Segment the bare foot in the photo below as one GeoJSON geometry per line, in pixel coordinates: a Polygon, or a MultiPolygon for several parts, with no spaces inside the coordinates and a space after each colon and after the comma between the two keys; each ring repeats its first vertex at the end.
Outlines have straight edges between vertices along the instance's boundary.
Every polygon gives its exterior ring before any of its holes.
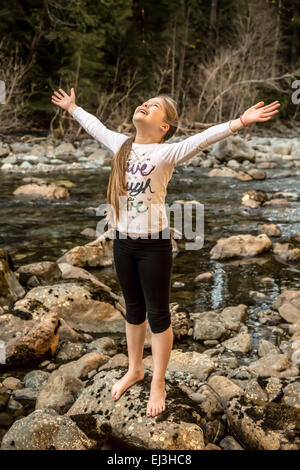
{"type": "Polygon", "coordinates": [[[163,381],[159,382],[153,381],[151,383],[150,396],[147,405],[147,413],[146,411],[147,416],[151,416],[153,417],[162,412],[165,410],[165,399],[167,394],[165,390],[165,382],[163,381]]]}
{"type": "Polygon", "coordinates": [[[127,371],[127,373],[119,380],[114,384],[111,391],[111,395],[113,400],[118,400],[124,391],[125,391],[136,382],[144,379],[144,373],[143,369],[138,371],[127,371]]]}

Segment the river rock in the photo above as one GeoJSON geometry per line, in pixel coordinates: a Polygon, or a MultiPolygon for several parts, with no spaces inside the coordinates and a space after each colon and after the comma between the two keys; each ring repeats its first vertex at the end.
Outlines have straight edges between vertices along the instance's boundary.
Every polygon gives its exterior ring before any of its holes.
{"type": "Polygon", "coordinates": [[[300,243],[300,232],[297,232],[297,233],[292,236],[294,237],[292,237],[295,242],[300,243]]]}
{"type": "Polygon", "coordinates": [[[72,328],[91,333],[125,332],[125,321],[121,313],[122,309],[117,299],[110,292],[109,288],[104,289],[88,280],[78,280],[75,282],[65,282],[48,286],[42,286],[31,289],[22,300],[17,302],[14,307],[18,312],[30,313],[34,308],[40,315],[49,310],[56,311],[59,317],[64,319],[68,324],[72,328]]]}
{"type": "Polygon", "coordinates": [[[10,268],[8,254],[4,249],[0,249],[0,306],[5,307],[9,305],[25,295],[25,291],[17,279],[15,274],[10,268]]]}
{"type": "Polygon", "coordinates": [[[32,150],[32,146],[28,143],[20,142],[13,142],[10,144],[11,150],[12,148],[13,153],[26,153],[31,151],[32,150]]]}
{"type": "Polygon", "coordinates": [[[1,450],[91,450],[97,448],[97,442],[87,437],[70,417],[64,416],[59,416],[55,410],[36,410],[26,417],[16,420],[4,436],[2,441],[1,450]]]}
{"type": "Polygon", "coordinates": [[[280,351],[278,347],[277,347],[272,343],[264,339],[261,339],[258,346],[258,356],[262,357],[270,353],[280,353],[280,351]]]}
{"type": "Polygon", "coordinates": [[[61,277],[61,271],[58,266],[56,262],[43,261],[45,262],[40,262],[24,265],[18,268],[16,272],[19,273],[19,279],[20,283],[26,285],[31,277],[34,276],[38,279],[39,284],[44,285],[59,280],[61,277]]]}
{"type": "Polygon", "coordinates": [[[261,234],[257,236],[250,235],[244,234],[239,235],[235,235],[227,238],[222,238],[218,240],[216,245],[210,250],[211,259],[225,259],[235,257],[252,257],[269,250],[272,246],[272,242],[266,234],[261,234]]]}
{"type": "Polygon", "coordinates": [[[283,155],[289,155],[291,152],[291,143],[289,142],[282,142],[278,143],[274,143],[276,144],[272,145],[271,150],[272,151],[278,154],[283,155]]]}
{"type": "Polygon", "coordinates": [[[88,373],[102,365],[109,360],[109,356],[108,356],[95,352],[87,353],[79,359],[63,365],[56,370],[52,372],[48,380],[39,393],[36,404],[36,409],[51,408],[62,414],[66,413],[75,401],[78,393],[84,385],[83,381],[80,379],[87,377],[88,373]]]}
{"type": "Polygon", "coordinates": [[[248,368],[253,370],[261,377],[271,377],[269,376],[278,377],[293,377],[298,375],[299,371],[298,366],[292,363],[289,358],[287,354],[275,353],[272,351],[256,361],[250,363],[248,368]]]}
{"type": "Polygon", "coordinates": [[[197,341],[206,340],[210,339],[211,340],[220,339],[226,335],[227,330],[218,313],[209,311],[210,312],[203,312],[200,318],[197,318],[194,323],[193,334],[193,339],[197,341]]]}
{"type": "Polygon", "coordinates": [[[111,266],[113,263],[113,230],[111,229],[105,232],[96,239],[85,245],[75,247],[66,253],[60,258],[56,261],[59,263],[68,263],[75,266],[83,267],[92,266],[90,267],[102,266],[100,267],[111,266]]]}
{"type": "Polygon", "coordinates": [[[110,358],[107,362],[98,368],[98,371],[106,369],[110,369],[115,368],[120,366],[129,368],[129,361],[128,356],[122,353],[119,353],[110,358]]]}
{"type": "Polygon", "coordinates": [[[280,237],[282,234],[282,232],[280,228],[275,224],[261,224],[263,225],[259,225],[258,228],[261,232],[266,234],[267,236],[272,237],[270,236],[276,237],[280,237]]]}
{"type": "Polygon", "coordinates": [[[37,177],[36,177],[31,176],[22,178],[23,183],[32,183],[43,184],[47,184],[47,181],[45,179],[37,177]]]}
{"type": "Polygon", "coordinates": [[[248,332],[246,331],[240,333],[232,338],[227,339],[227,340],[222,342],[222,346],[223,346],[230,350],[230,351],[242,353],[246,353],[251,351],[251,338],[248,332]]]}
{"type": "Polygon", "coordinates": [[[219,443],[220,447],[224,450],[245,450],[236,439],[232,436],[226,436],[226,437],[222,439],[219,443]]]}
{"type": "Polygon", "coordinates": [[[277,310],[282,318],[288,322],[298,324],[300,328],[300,290],[286,290],[280,294],[273,303],[272,307],[277,310]]]}
{"type": "Polygon", "coordinates": [[[300,341],[300,325],[296,324],[292,326],[295,326],[295,330],[293,331],[292,336],[290,339],[292,341],[300,341]]]}
{"type": "Polygon", "coordinates": [[[190,315],[194,320],[193,338],[198,341],[217,340],[224,339],[230,334],[230,330],[239,331],[241,324],[247,317],[247,306],[241,303],[240,305],[227,307],[219,313],[212,311],[197,313],[190,313],[190,315]]]}
{"type": "Polygon", "coordinates": [[[226,409],[228,403],[234,396],[238,396],[244,394],[243,389],[237,385],[232,381],[226,377],[218,375],[214,375],[208,379],[208,383],[219,395],[223,405],[226,409]]]}
{"type": "Polygon", "coordinates": [[[195,282],[204,282],[211,281],[213,278],[213,274],[209,272],[205,272],[207,273],[202,273],[196,276],[194,279],[195,282]]]}
{"type": "MultiPolygon", "coordinates": [[[[61,275],[62,279],[70,280],[83,279],[88,279],[93,283],[101,287],[105,290],[110,289],[95,276],[90,273],[86,270],[77,266],[73,266],[72,264],[60,262],[58,266],[61,272],[61,275]]],[[[114,294],[110,291],[112,295],[114,295],[116,299],[120,299],[120,297],[115,294],[114,294]]]]}
{"type": "Polygon", "coordinates": [[[283,388],[283,394],[282,401],[287,405],[296,408],[300,411],[300,381],[299,379],[287,385],[283,388]]]}
{"type": "Polygon", "coordinates": [[[6,148],[1,145],[0,148],[0,158],[4,158],[8,156],[9,154],[9,149],[8,147],[6,148]]]}
{"type": "MultiPolygon", "coordinates": [[[[178,349],[172,349],[167,369],[169,372],[173,372],[186,371],[193,375],[200,380],[206,380],[209,375],[216,367],[216,363],[204,353],[199,353],[195,351],[189,352],[183,352],[178,349]]],[[[153,370],[153,357],[150,355],[143,359],[143,363],[147,369],[153,370]]]]}
{"type": "Polygon", "coordinates": [[[13,398],[18,401],[27,406],[27,405],[34,406],[35,403],[37,399],[38,393],[39,393],[37,389],[35,389],[28,387],[29,388],[24,388],[17,390],[13,391],[13,398]]]}
{"type": "Polygon", "coordinates": [[[262,169],[270,169],[277,168],[278,166],[278,164],[274,162],[262,162],[264,161],[261,162],[257,164],[257,168],[262,169]]]}
{"type": "Polygon", "coordinates": [[[300,450],[300,444],[297,434],[297,429],[300,423],[300,410],[296,410],[284,404],[272,402],[270,403],[254,403],[243,396],[232,398],[226,411],[229,428],[245,446],[247,450],[300,450]]]}
{"type": "Polygon", "coordinates": [[[138,382],[125,391],[117,401],[111,399],[111,389],[114,383],[124,375],[127,369],[120,367],[109,371],[101,371],[92,378],[73,405],[66,414],[76,420],[76,416],[90,416],[94,418],[93,431],[97,434],[103,425],[109,425],[111,429],[111,436],[115,439],[119,440],[132,448],[147,450],[153,449],[176,450],[203,450],[205,446],[203,430],[201,426],[202,422],[197,405],[176,387],[170,385],[166,400],[166,410],[155,417],[146,416],[147,401],[149,397],[151,381],[147,373],[142,383],[138,382]]]}
{"type": "Polygon", "coordinates": [[[50,376],[50,373],[45,371],[37,370],[33,370],[28,373],[24,376],[23,381],[25,388],[31,388],[40,391],[45,384],[48,380],[50,376]]]}
{"type": "Polygon", "coordinates": [[[21,403],[16,400],[11,396],[8,402],[6,410],[7,412],[13,419],[18,417],[24,414],[24,407],[21,403]]]}
{"type": "Polygon", "coordinates": [[[117,347],[113,339],[109,337],[102,337],[90,342],[87,346],[87,351],[90,352],[96,351],[96,352],[110,356],[113,356],[117,354],[117,347]]]}
{"type": "Polygon", "coordinates": [[[90,155],[88,157],[88,161],[98,162],[96,163],[100,165],[100,166],[105,165],[110,165],[111,163],[111,154],[105,150],[103,149],[98,149],[90,155]]]}
{"type": "Polygon", "coordinates": [[[216,143],[212,146],[212,152],[216,157],[220,161],[224,162],[234,158],[235,160],[242,161],[246,160],[251,161],[255,161],[255,152],[253,148],[249,145],[247,141],[240,136],[236,135],[234,138],[230,138],[220,141],[216,143]]]}
{"type": "Polygon", "coordinates": [[[5,163],[1,165],[1,170],[5,172],[13,172],[15,168],[15,165],[11,163],[5,163]]]}
{"type": "Polygon", "coordinates": [[[23,185],[17,188],[13,193],[16,196],[23,195],[21,196],[26,196],[31,198],[35,198],[39,197],[53,200],[60,199],[68,199],[70,196],[68,190],[63,186],[59,186],[53,183],[47,184],[43,184],[39,185],[39,184],[34,183],[30,184],[23,185]]]}
{"type": "Polygon", "coordinates": [[[284,261],[296,261],[300,260],[300,248],[295,247],[290,243],[275,243],[272,249],[273,253],[280,259],[284,261]]]}
{"type": "Polygon", "coordinates": [[[60,340],[65,341],[70,341],[74,343],[81,342],[87,342],[88,340],[86,337],[87,333],[83,333],[83,334],[77,332],[72,328],[68,324],[63,318],[60,318],[61,325],[59,330],[60,340]]]}
{"type": "Polygon", "coordinates": [[[248,307],[244,304],[240,304],[236,306],[230,306],[225,308],[221,311],[220,318],[221,320],[224,324],[226,328],[234,331],[238,331],[240,329],[241,323],[245,321],[247,317],[247,313],[248,307]]]}
{"type": "Polygon", "coordinates": [[[97,233],[95,229],[90,228],[86,228],[80,232],[80,235],[84,236],[84,237],[93,239],[97,238],[97,233]]]}
{"type": "MultiPolygon", "coordinates": [[[[199,408],[200,408],[207,421],[206,432],[208,438],[207,432],[209,428],[213,426],[215,418],[217,419],[224,410],[224,406],[221,401],[219,395],[215,394],[217,393],[208,386],[202,388],[202,393],[201,391],[202,398],[199,404],[199,408]]],[[[189,396],[192,398],[192,395],[189,396]]],[[[220,420],[219,423],[220,425],[220,420]]]]}
{"type": "Polygon", "coordinates": [[[230,168],[226,167],[224,168],[215,168],[211,170],[208,174],[209,177],[226,177],[235,178],[244,181],[248,181],[252,180],[252,177],[246,173],[245,173],[241,171],[236,171],[230,168]]]}
{"type": "Polygon", "coordinates": [[[22,333],[25,329],[34,325],[35,321],[31,313],[24,312],[24,314],[16,312],[16,315],[9,313],[0,315],[0,340],[6,342],[14,338],[20,337],[22,333]]]}
{"type": "Polygon", "coordinates": [[[274,206],[287,207],[291,206],[291,202],[289,200],[282,198],[277,198],[272,199],[263,203],[263,206],[274,206]]]}
{"type": "Polygon", "coordinates": [[[58,346],[59,338],[58,330],[60,325],[58,315],[52,311],[44,315],[34,326],[22,332],[21,337],[10,340],[6,345],[6,361],[5,366],[12,368],[34,364],[41,361],[42,359],[54,356],[55,353],[58,346]]]}
{"type": "Polygon", "coordinates": [[[57,263],[67,263],[75,266],[82,267],[104,267],[112,265],[113,261],[112,257],[107,257],[104,248],[101,246],[90,246],[85,245],[79,246],[73,248],[57,260],[57,263]]]}
{"type": "Polygon", "coordinates": [[[280,323],[281,322],[281,318],[277,311],[276,312],[270,309],[266,310],[261,310],[258,314],[258,316],[260,323],[268,325],[276,325],[280,323]]]}
{"type": "Polygon", "coordinates": [[[244,390],[244,396],[253,403],[257,403],[261,404],[263,402],[268,402],[268,396],[264,389],[261,387],[257,379],[255,377],[254,379],[250,379],[246,384],[244,390]]]}
{"type": "Polygon", "coordinates": [[[0,412],[4,410],[5,409],[9,399],[8,389],[2,384],[4,383],[0,383],[0,412]]]}
{"type": "Polygon", "coordinates": [[[62,341],[59,346],[56,356],[56,360],[60,362],[66,362],[78,359],[86,352],[86,345],[82,343],[75,343],[68,341],[62,341]]]}
{"type": "Polygon", "coordinates": [[[282,198],[287,199],[293,201],[298,201],[300,198],[300,196],[295,192],[282,191],[278,191],[274,193],[273,192],[273,197],[276,198],[282,198]]]}
{"type": "Polygon", "coordinates": [[[241,166],[241,164],[235,160],[234,159],[227,161],[227,167],[234,169],[239,169],[241,166]]]}
{"type": "Polygon", "coordinates": [[[14,390],[21,389],[23,386],[21,381],[20,380],[20,379],[13,377],[6,377],[3,381],[2,383],[6,388],[10,390],[14,390]]]}
{"type": "Polygon", "coordinates": [[[55,148],[54,152],[55,156],[59,157],[62,155],[63,155],[75,152],[76,149],[75,148],[72,143],[67,142],[63,142],[55,148]]]}
{"type": "Polygon", "coordinates": [[[251,190],[249,190],[244,193],[243,192],[242,201],[242,205],[253,208],[256,208],[262,205],[262,203],[268,200],[267,194],[263,191],[251,190]]]}
{"type": "Polygon", "coordinates": [[[261,170],[262,169],[253,168],[248,170],[248,175],[249,175],[255,180],[262,180],[266,179],[267,176],[265,171],[261,170]]]}
{"type": "MultiPolygon", "coordinates": [[[[189,314],[183,311],[178,311],[171,308],[170,309],[171,317],[171,321],[174,337],[176,340],[180,340],[183,338],[188,337],[190,329],[191,328],[193,323],[190,319],[189,314]]],[[[150,341],[151,339],[151,333],[150,335],[150,341]]]]}

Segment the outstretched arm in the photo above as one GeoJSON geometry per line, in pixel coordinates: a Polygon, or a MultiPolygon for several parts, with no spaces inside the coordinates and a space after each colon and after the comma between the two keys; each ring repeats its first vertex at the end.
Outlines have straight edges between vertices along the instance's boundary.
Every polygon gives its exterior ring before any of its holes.
{"type": "Polygon", "coordinates": [[[165,155],[165,159],[176,166],[188,160],[209,146],[231,135],[237,134],[240,129],[255,122],[262,122],[270,119],[272,115],[279,111],[274,109],[281,105],[276,101],[262,108],[260,107],[265,103],[262,101],[248,109],[237,119],[231,120],[224,123],[218,124],[192,136],[187,138],[180,142],[171,144],[168,145],[165,155]]]}
{"type": "Polygon", "coordinates": [[[165,159],[172,164],[176,166],[188,160],[210,145],[229,136],[237,133],[237,131],[233,132],[230,125],[230,121],[224,123],[218,124],[207,129],[206,130],[189,137],[179,142],[166,145],[165,159]]]}
{"type": "Polygon", "coordinates": [[[84,128],[88,134],[92,135],[95,139],[103,144],[115,153],[126,139],[130,138],[127,135],[110,130],[95,116],[89,113],[79,106],[75,105],[75,95],[74,88],[71,88],[71,96],[66,94],[63,89],[58,89],[62,93],[54,92],[56,96],[52,95],[52,102],[56,104],[69,112],[80,124],[84,128]]]}

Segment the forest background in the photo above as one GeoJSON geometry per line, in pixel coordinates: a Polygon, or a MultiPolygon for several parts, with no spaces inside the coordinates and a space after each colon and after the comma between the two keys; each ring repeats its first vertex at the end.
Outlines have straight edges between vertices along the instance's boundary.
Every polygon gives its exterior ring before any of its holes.
{"type": "Polygon", "coordinates": [[[76,103],[95,115],[110,128],[119,131],[131,131],[131,120],[134,108],[153,96],[165,92],[176,100],[180,119],[180,131],[187,132],[238,117],[246,109],[262,99],[267,103],[278,99],[281,105],[279,117],[264,124],[266,128],[276,127],[280,121],[291,127],[300,121],[299,105],[293,103],[291,97],[295,87],[300,89],[300,0],[107,0],[13,0],[0,3],[0,78],[5,84],[5,103],[0,104],[0,134],[30,131],[46,131],[70,141],[82,131],[68,113],[50,102],[53,91],[62,88],[69,93],[72,86],[76,89],[76,103]]]}

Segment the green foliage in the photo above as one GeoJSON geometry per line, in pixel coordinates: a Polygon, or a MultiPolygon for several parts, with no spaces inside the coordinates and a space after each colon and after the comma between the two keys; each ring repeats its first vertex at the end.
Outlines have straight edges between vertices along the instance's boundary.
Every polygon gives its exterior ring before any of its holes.
{"type": "MultiPolygon", "coordinates": [[[[34,90],[22,111],[35,120],[38,126],[47,128],[56,108],[50,101],[53,91],[61,87],[68,91],[73,86],[81,103],[93,113],[99,106],[104,118],[113,116],[114,110],[112,104],[119,105],[127,93],[131,105],[135,106],[142,100],[158,92],[171,93],[172,87],[178,87],[179,106],[186,91],[185,86],[193,80],[193,76],[202,58],[214,54],[219,46],[239,47],[235,42],[235,19],[238,12],[247,10],[246,2],[237,2],[233,0],[218,0],[215,31],[210,36],[211,7],[213,1],[197,0],[96,0],[14,0],[10,2],[2,2],[0,9],[0,28],[1,54],[14,55],[15,47],[18,46],[19,58],[25,66],[24,80],[26,90],[34,90]],[[176,81],[183,63],[182,84],[176,81]],[[164,79],[157,78],[160,72],[164,79]]],[[[294,0],[282,0],[280,23],[281,37],[279,56],[287,68],[300,66],[299,50],[300,44],[300,10],[294,0]]],[[[261,0],[277,14],[279,0],[261,0]]],[[[268,99],[279,99],[277,93],[266,88],[263,92],[268,99]]],[[[189,96],[190,102],[195,97],[189,96]]]]}

